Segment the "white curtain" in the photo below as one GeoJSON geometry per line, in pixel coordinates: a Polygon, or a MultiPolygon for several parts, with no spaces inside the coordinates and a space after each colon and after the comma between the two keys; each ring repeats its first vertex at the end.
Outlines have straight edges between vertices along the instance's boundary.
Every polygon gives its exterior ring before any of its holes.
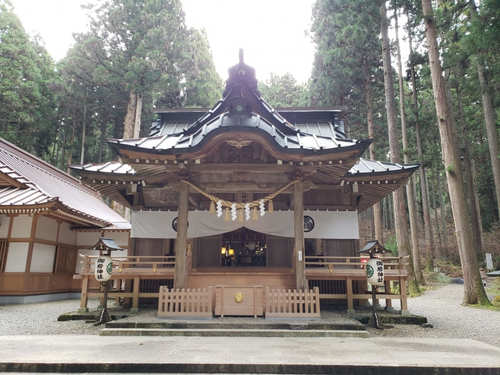
{"type": "MultiPolygon", "coordinates": [[[[238,221],[225,221],[223,216],[219,218],[213,213],[205,211],[189,211],[188,218],[188,238],[194,238],[215,235],[232,231],[244,227],[254,231],[276,236],[287,237],[294,237],[294,211],[275,211],[271,213],[267,212],[264,216],[259,216],[257,221],[249,220],[242,223],[238,221]]],[[[304,215],[307,219],[307,229],[304,233],[305,238],[338,239],[359,239],[358,213],[354,211],[339,212],[335,211],[315,211],[305,210],[304,215]]],[[[176,211],[133,211],[131,217],[132,230],[131,237],[136,238],[159,238],[163,239],[176,238],[176,232],[173,227],[173,223],[178,215],[176,211]]]]}

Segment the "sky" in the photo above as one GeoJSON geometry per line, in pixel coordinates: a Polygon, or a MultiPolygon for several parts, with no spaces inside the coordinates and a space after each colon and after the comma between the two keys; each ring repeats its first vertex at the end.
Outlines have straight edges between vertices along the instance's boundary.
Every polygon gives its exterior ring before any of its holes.
{"type": "MultiPolygon", "coordinates": [[[[314,49],[309,32],[311,24],[311,12],[313,0],[182,0],[187,26],[206,29],[216,68],[222,79],[227,79],[227,69],[238,62],[238,50],[244,48],[245,62],[256,69],[257,79],[266,80],[271,73],[292,73],[299,82],[304,82],[310,77],[314,55],[314,49]]],[[[11,0],[17,14],[28,33],[41,36],[48,51],[55,60],[61,60],[73,43],[72,33],[87,31],[87,18],[85,12],[80,6],[88,0],[11,0]]]]}

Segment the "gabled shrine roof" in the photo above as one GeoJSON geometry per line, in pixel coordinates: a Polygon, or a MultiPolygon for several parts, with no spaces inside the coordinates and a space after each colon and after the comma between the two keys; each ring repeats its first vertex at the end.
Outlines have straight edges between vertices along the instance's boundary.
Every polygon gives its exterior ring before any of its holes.
{"type": "Polygon", "coordinates": [[[313,152],[318,153],[335,151],[336,149],[355,148],[365,149],[369,144],[369,140],[356,141],[348,139],[343,135],[336,137],[326,136],[305,132],[298,128],[284,131],[283,127],[277,126],[258,114],[243,115],[229,114],[225,112],[199,125],[194,124],[187,129],[174,133],[137,139],[113,140],[108,141],[120,148],[129,148],[146,149],[156,153],[175,153],[198,150],[208,138],[222,132],[233,130],[239,130],[264,134],[276,147],[293,152],[308,153],[313,152]]]}
{"type": "Polygon", "coordinates": [[[157,112],[159,119],[152,124],[149,136],[137,139],[112,139],[108,141],[119,154],[126,157],[121,151],[174,155],[198,152],[209,140],[222,133],[227,141],[234,133],[241,139],[247,137],[258,136],[281,154],[310,155],[320,155],[347,151],[351,153],[349,157],[359,157],[372,140],[355,140],[347,138],[343,132],[342,123],[339,117],[340,110],[315,108],[288,108],[277,110],[267,103],[258,90],[254,69],[244,63],[240,54],[240,63],[229,69],[229,76],[222,98],[210,109],[195,108],[182,110],[165,110],[157,112]]]}
{"type": "Polygon", "coordinates": [[[130,229],[129,223],[118,214],[106,205],[97,191],[85,185],[79,180],[49,164],[1,138],[0,139],[0,175],[6,176],[18,182],[18,184],[8,182],[6,179],[0,179],[0,211],[12,213],[14,209],[21,211],[28,209],[32,206],[49,205],[52,210],[59,210],[67,215],[78,217],[89,225],[100,227],[106,227],[112,225],[116,228],[130,229]]]}

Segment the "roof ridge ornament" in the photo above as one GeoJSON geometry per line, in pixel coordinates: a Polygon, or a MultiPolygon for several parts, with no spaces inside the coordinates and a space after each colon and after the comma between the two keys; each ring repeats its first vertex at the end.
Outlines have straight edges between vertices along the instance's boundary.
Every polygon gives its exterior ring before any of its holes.
{"type": "Polygon", "coordinates": [[[244,64],[244,52],[243,48],[240,48],[239,51],[239,62],[240,64],[244,64]]]}

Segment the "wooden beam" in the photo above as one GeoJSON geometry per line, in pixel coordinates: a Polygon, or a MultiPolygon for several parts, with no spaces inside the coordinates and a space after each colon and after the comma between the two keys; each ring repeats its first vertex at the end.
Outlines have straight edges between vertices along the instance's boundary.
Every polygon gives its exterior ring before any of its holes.
{"type": "Polygon", "coordinates": [[[174,288],[178,289],[180,288],[184,288],[186,283],[186,262],[187,240],[188,212],[188,208],[189,192],[188,185],[183,183],[179,185],[178,208],[177,233],[175,248],[176,260],[175,269],[174,288]]]}
{"type": "Polygon", "coordinates": [[[294,184],[294,193],[293,197],[294,205],[294,234],[295,238],[294,255],[294,259],[296,279],[296,288],[299,290],[307,289],[305,277],[304,262],[305,252],[304,229],[304,213],[303,194],[304,188],[303,181],[301,180],[294,184]]]}
{"type": "Polygon", "coordinates": [[[270,174],[290,172],[294,170],[295,167],[290,165],[279,165],[275,163],[236,163],[208,163],[204,164],[192,165],[189,168],[192,173],[212,173],[213,171],[217,171],[217,173],[226,173],[231,174],[235,172],[253,173],[262,174],[268,173],[270,174]]]}

